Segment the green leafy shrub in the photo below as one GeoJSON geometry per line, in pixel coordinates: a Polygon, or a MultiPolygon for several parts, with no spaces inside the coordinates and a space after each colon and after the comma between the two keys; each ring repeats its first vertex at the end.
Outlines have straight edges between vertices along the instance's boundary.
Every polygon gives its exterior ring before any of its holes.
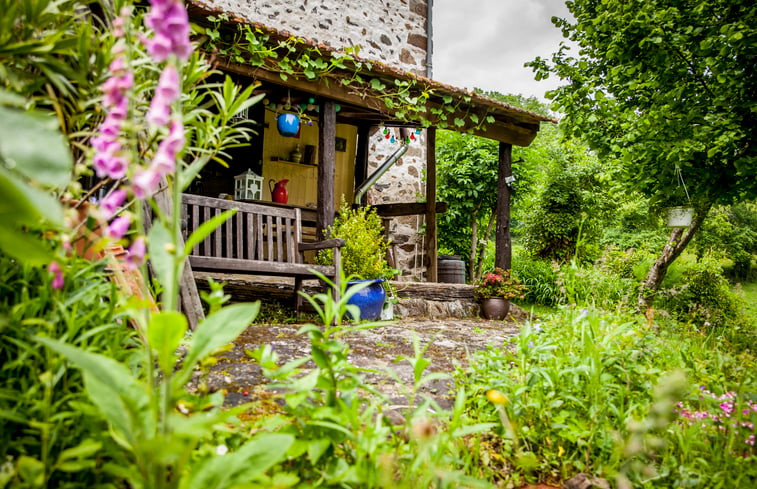
{"type": "Polygon", "coordinates": [[[717,250],[721,252],[731,260],[730,266],[724,269],[726,276],[734,280],[749,280],[754,278],[753,264],[757,258],[757,202],[746,202],[730,206],[721,206],[713,208],[704,222],[700,231],[693,241],[693,246],[699,257],[717,250]]]}
{"type": "Polygon", "coordinates": [[[607,193],[600,190],[604,184],[596,175],[603,170],[597,160],[581,152],[581,145],[566,143],[561,149],[554,152],[555,161],[529,203],[529,212],[523,216],[519,231],[523,244],[528,252],[537,257],[552,260],[565,261],[578,254],[583,259],[592,259],[599,254],[598,242],[601,218],[610,204],[607,193]]]}
{"type": "Polygon", "coordinates": [[[707,255],[694,262],[681,264],[680,277],[677,281],[670,280],[666,289],[662,290],[658,302],[659,306],[667,310],[678,320],[691,323],[706,330],[721,330],[726,327],[732,335],[740,329],[752,329],[747,327],[744,315],[744,306],[740,299],[731,289],[730,285],[723,275],[719,261],[711,255],[707,255]]]}
{"type": "Polygon", "coordinates": [[[560,301],[561,294],[557,282],[557,275],[553,266],[549,261],[531,257],[523,253],[519,253],[514,256],[512,267],[512,272],[514,276],[518,277],[525,286],[525,295],[524,300],[530,303],[536,303],[550,306],[555,305],[560,301]]]}
{"type": "MultiPolygon", "coordinates": [[[[341,238],[345,240],[345,245],[341,248],[342,268],[347,276],[353,276],[364,280],[377,279],[390,279],[396,274],[396,270],[390,268],[385,258],[389,246],[384,237],[384,232],[381,219],[370,206],[362,207],[353,209],[349,204],[343,201],[333,225],[328,228],[328,236],[332,238],[341,238]]],[[[333,264],[333,250],[322,250],[317,257],[318,264],[333,264]]]]}
{"type": "Polygon", "coordinates": [[[53,290],[46,270],[24,265],[0,253],[0,414],[0,461],[9,460],[15,475],[11,477],[10,488],[32,482],[26,478],[33,476],[40,487],[62,487],[77,483],[82,487],[106,481],[110,478],[103,470],[103,464],[113,460],[102,448],[108,442],[107,425],[95,416],[85,394],[82,376],[78,371],[65,369],[62,357],[50,349],[35,342],[33,337],[64,338],[69,344],[116,359],[125,360],[131,356],[127,348],[132,342],[134,331],[127,327],[117,308],[118,300],[115,289],[104,277],[103,264],[74,259],[64,265],[64,284],[62,290],[53,290]]]}

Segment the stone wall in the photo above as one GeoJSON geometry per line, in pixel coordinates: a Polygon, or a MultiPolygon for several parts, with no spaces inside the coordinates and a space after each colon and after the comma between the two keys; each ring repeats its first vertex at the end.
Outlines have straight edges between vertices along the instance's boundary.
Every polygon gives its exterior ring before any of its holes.
{"type": "MultiPolygon", "coordinates": [[[[410,144],[408,150],[376,183],[367,194],[368,203],[372,205],[394,203],[413,203],[425,199],[426,131],[421,131],[410,144]]],[[[404,272],[400,280],[409,280],[420,281],[424,279],[425,271],[424,235],[418,232],[425,226],[424,215],[394,218],[388,223],[389,235],[395,260],[395,266],[404,272]]],[[[400,142],[391,143],[391,139],[386,139],[382,129],[376,129],[370,137],[370,148],[369,175],[373,172],[400,147],[400,142]]],[[[390,135],[395,135],[395,140],[399,138],[399,128],[387,128],[390,135]]]]}
{"type": "Polygon", "coordinates": [[[240,15],[248,19],[338,48],[360,45],[359,56],[379,61],[421,75],[426,75],[426,54],[429,47],[427,35],[427,0],[363,0],[355,1],[333,0],[205,0],[206,3],[240,15]]]}

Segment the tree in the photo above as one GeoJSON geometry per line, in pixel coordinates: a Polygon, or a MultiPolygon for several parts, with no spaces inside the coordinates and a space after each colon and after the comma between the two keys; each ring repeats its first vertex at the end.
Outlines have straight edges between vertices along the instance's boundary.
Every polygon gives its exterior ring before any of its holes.
{"type": "Polygon", "coordinates": [[[498,162],[497,157],[497,142],[449,131],[442,131],[437,132],[437,146],[438,192],[439,198],[449,204],[448,211],[439,216],[439,238],[441,246],[457,254],[467,257],[470,281],[474,281],[478,275],[486,241],[491,234],[494,222],[497,193],[498,162]]]}
{"type": "Polygon", "coordinates": [[[610,184],[612,169],[604,165],[579,142],[572,140],[550,145],[544,166],[540,168],[532,190],[523,199],[517,213],[522,223],[518,231],[521,241],[528,252],[537,257],[550,260],[566,261],[576,256],[592,259],[599,255],[598,242],[603,224],[606,220],[609,209],[615,205],[610,184]]]}
{"type": "Polygon", "coordinates": [[[569,136],[581,136],[602,157],[616,157],[623,162],[625,183],[649,196],[657,207],[687,203],[687,193],[697,212],[689,229],[674,228],[665,247],[643,283],[638,304],[646,308],[670,265],[680,254],[699,228],[712,205],[747,200],[757,195],[757,167],[753,131],[757,124],[755,95],[757,91],[757,73],[753,68],[757,59],[757,5],[751,0],[633,0],[626,2],[599,2],[595,0],[574,0],[567,5],[576,20],[553,18],[553,22],[578,48],[578,56],[570,56],[570,46],[564,43],[549,61],[538,58],[531,64],[540,80],[554,74],[569,82],[548,95],[555,100],[555,108],[564,114],[560,124],[569,136]]]}

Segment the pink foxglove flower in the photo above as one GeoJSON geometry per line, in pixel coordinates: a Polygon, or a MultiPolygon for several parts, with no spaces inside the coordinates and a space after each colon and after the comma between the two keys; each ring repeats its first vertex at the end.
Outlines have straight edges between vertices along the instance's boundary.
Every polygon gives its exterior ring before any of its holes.
{"type": "Polygon", "coordinates": [[[148,123],[154,126],[164,126],[169,122],[171,113],[170,104],[163,103],[156,97],[152,101],[146,117],[148,123]]]}
{"type": "Polygon", "coordinates": [[[179,98],[181,92],[180,79],[177,68],[174,65],[170,64],[165,67],[162,73],[148,112],[147,117],[148,122],[155,126],[164,126],[169,122],[171,109],[171,104],[179,98]]]}
{"type": "Polygon", "coordinates": [[[160,176],[164,176],[173,173],[176,167],[176,156],[167,151],[162,147],[163,143],[162,142],[151,164],[150,169],[160,176]]]}
{"type": "Polygon", "coordinates": [[[119,216],[111,222],[107,229],[108,236],[114,239],[120,239],[126,234],[129,229],[131,219],[127,216],[119,216]]]}
{"type": "Polygon", "coordinates": [[[167,152],[175,157],[183,148],[186,142],[185,138],[184,127],[178,119],[174,118],[171,122],[168,135],[161,145],[164,145],[167,152]]]}
{"type": "Polygon", "coordinates": [[[64,278],[62,269],[59,263],[54,261],[49,264],[49,272],[53,274],[53,278],[51,282],[51,287],[56,290],[62,289],[64,285],[64,278]]]}
{"type": "Polygon", "coordinates": [[[107,220],[114,216],[117,211],[123,203],[127,195],[126,191],[122,189],[119,189],[112,192],[100,202],[100,206],[103,218],[107,220]]]}
{"type": "Polygon", "coordinates": [[[146,251],[146,246],[145,242],[144,237],[140,236],[135,240],[129,248],[127,256],[126,261],[129,267],[133,269],[139,267],[144,263],[146,251]]]}
{"type": "Polygon", "coordinates": [[[180,78],[177,68],[173,65],[169,63],[165,68],[161,74],[156,91],[155,96],[162,99],[169,104],[178,99],[181,93],[180,78]]]}
{"type": "Polygon", "coordinates": [[[172,54],[182,60],[187,60],[192,52],[192,48],[189,39],[190,30],[187,12],[181,0],[151,0],[151,10],[145,18],[145,24],[156,33],[151,39],[143,39],[149,54],[156,62],[163,62],[172,54]]]}
{"type": "Polygon", "coordinates": [[[138,199],[145,199],[152,196],[157,190],[160,182],[161,176],[158,172],[151,168],[147,169],[141,169],[136,172],[132,180],[133,190],[138,199]]]}

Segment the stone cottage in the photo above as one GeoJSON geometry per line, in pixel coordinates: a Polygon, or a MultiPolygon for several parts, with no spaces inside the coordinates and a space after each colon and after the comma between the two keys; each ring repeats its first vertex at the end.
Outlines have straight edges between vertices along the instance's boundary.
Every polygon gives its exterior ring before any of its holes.
{"type": "MultiPolygon", "coordinates": [[[[319,230],[325,230],[341,200],[372,204],[384,218],[395,264],[406,280],[436,281],[436,212],[445,208],[436,202],[435,127],[440,126],[476,134],[500,141],[501,181],[509,176],[510,145],[528,145],[537,133],[540,123],[549,119],[470,92],[433,81],[431,68],[433,0],[365,0],[358,2],[331,0],[188,0],[189,13],[198,24],[220,17],[225,28],[247,27],[276,50],[285,44],[292,50],[308,50],[337,66],[324,77],[314,77],[305,70],[282,72],[282,64],[243,60],[218,52],[216,58],[218,68],[247,80],[256,80],[267,99],[248,116],[264,126],[262,142],[235,157],[226,174],[207,175],[197,192],[211,196],[230,192],[234,174],[250,168],[267,180],[290,179],[290,204],[312,211],[319,230]],[[298,106],[308,125],[303,124],[295,139],[283,137],[275,131],[277,113],[291,106],[298,106]],[[336,152],[322,144],[330,111],[335,120],[336,152]],[[387,93],[399,94],[415,108],[387,101],[387,93]],[[339,60],[348,52],[352,63],[346,69],[339,60]],[[420,118],[409,117],[407,111],[419,110],[420,118]],[[351,77],[352,83],[339,83],[351,77]]],[[[271,200],[271,192],[264,183],[262,201],[271,200]]],[[[503,182],[501,193],[509,192],[503,182]]]]}

